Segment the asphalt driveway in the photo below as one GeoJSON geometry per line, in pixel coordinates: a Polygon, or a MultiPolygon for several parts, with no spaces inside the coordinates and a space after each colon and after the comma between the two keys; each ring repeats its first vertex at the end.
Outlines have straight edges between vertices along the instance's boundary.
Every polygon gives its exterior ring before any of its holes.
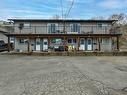
{"type": "Polygon", "coordinates": [[[74,57],[67,57],[69,56],[63,57],[53,56],[49,57],[39,56],[26,56],[6,55],[0,55],[0,95],[127,95],[127,57],[74,57]]]}

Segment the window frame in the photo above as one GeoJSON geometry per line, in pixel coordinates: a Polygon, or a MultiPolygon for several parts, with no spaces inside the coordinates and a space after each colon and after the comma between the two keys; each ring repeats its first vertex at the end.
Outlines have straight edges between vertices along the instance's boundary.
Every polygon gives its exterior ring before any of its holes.
{"type": "Polygon", "coordinates": [[[50,34],[54,33],[58,33],[57,32],[59,25],[58,23],[48,23],[47,26],[47,33],[52,33],[50,34]],[[56,26],[51,26],[54,24],[56,26]],[[53,29],[54,27],[54,31],[52,31],[53,29]]]}
{"type": "Polygon", "coordinates": [[[81,29],[81,24],[79,23],[74,23],[70,24],[70,32],[79,33],[80,33],[81,29]]]}
{"type": "Polygon", "coordinates": [[[75,38],[70,38],[66,41],[70,44],[76,44],[77,43],[77,39],[75,38]],[[70,43],[69,41],[70,39],[70,43]]]}
{"type": "Polygon", "coordinates": [[[18,44],[26,44],[28,42],[24,40],[26,39],[24,38],[20,38],[18,42],[20,43],[18,44]]]}

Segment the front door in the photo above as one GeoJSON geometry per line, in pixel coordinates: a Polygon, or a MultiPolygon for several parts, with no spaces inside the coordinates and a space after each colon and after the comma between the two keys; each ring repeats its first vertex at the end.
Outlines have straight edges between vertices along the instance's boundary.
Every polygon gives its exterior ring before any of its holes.
{"type": "Polygon", "coordinates": [[[86,49],[86,50],[91,51],[92,49],[92,38],[87,38],[85,43],[86,49]]]}
{"type": "Polygon", "coordinates": [[[40,38],[37,38],[36,41],[36,51],[40,51],[41,49],[41,43],[40,38]]]}
{"type": "Polygon", "coordinates": [[[43,51],[47,51],[48,49],[48,39],[43,39],[43,51]]]}
{"type": "Polygon", "coordinates": [[[85,40],[86,39],[82,38],[80,40],[80,50],[84,50],[83,51],[85,50],[85,40]]]}

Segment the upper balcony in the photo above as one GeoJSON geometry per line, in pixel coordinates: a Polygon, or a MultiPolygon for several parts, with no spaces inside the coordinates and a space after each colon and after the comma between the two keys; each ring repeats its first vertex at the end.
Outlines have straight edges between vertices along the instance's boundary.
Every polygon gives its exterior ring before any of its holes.
{"type": "Polygon", "coordinates": [[[93,25],[89,26],[91,25],[87,26],[82,26],[84,25],[80,26],[82,25],[78,26],[66,26],[68,25],[60,26],[50,26],[46,25],[48,26],[14,26],[14,31],[10,33],[17,34],[114,34],[118,33],[114,31],[111,26],[95,26],[93,25]]]}

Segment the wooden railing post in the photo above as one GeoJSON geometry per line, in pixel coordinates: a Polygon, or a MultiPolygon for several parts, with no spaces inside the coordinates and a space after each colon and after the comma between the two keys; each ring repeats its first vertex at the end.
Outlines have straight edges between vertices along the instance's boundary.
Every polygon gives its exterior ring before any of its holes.
{"type": "Polygon", "coordinates": [[[10,47],[11,49],[10,44],[10,36],[8,36],[8,52],[10,52],[10,47]]]}
{"type": "Polygon", "coordinates": [[[117,49],[119,52],[119,36],[117,36],[117,49]]]}
{"type": "Polygon", "coordinates": [[[77,50],[79,51],[80,43],[80,37],[77,37],[77,42],[78,46],[77,50]]]}
{"type": "Polygon", "coordinates": [[[63,38],[64,42],[63,40],[64,44],[64,51],[66,51],[66,37],[64,36],[63,38]]]}
{"type": "Polygon", "coordinates": [[[50,41],[51,39],[49,35],[48,40],[48,48],[50,45],[50,41]]]}
{"type": "Polygon", "coordinates": [[[28,37],[28,38],[28,54],[30,51],[31,44],[30,37],[28,37]]]}
{"type": "Polygon", "coordinates": [[[99,47],[99,51],[101,51],[101,47],[100,42],[101,44],[101,38],[98,38],[99,47]]]}

